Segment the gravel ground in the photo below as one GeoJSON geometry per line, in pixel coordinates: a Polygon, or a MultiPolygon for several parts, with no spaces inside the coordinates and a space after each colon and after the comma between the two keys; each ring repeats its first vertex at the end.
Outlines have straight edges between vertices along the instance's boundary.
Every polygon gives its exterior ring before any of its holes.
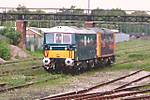
{"type": "MultiPolygon", "coordinates": [[[[122,76],[126,75],[132,72],[133,71],[124,70],[120,71],[119,69],[119,71],[101,72],[103,71],[97,72],[88,72],[80,75],[74,76],[70,76],[68,80],[67,78],[67,82],[61,84],[61,83],[58,85],[54,84],[54,85],[48,83],[44,83],[39,85],[35,85],[27,88],[20,89],[13,91],[8,92],[6,93],[0,94],[0,100],[19,100],[26,99],[24,100],[38,99],[38,98],[50,95],[58,94],[67,92],[72,91],[76,91],[90,87],[100,83],[108,81],[119,77],[122,76]]],[[[150,74],[150,72],[148,72],[144,71],[136,75],[136,77],[133,77],[127,78],[119,82],[109,85],[106,87],[101,88],[98,90],[93,90],[92,92],[100,91],[104,91],[112,89],[120,85],[121,84],[127,83],[138,77],[148,75],[146,74],[150,74]]],[[[150,78],[148,78],[137,84],[139,84],[149,82],[150,82],[150,78]]]]}

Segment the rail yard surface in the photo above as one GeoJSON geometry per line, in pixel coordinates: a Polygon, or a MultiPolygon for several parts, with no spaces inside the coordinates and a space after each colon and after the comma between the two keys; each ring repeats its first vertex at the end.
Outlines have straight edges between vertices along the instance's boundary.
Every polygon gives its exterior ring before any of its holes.
{"type": "Polygon", "coordinates": [[[51,99],[55,100],[62,99],[78,99],[76,100],[84,99],[86,100],[87,98],[91,100],[94,99],[119,99],[128,100],[144,98],[147,99],[149,98],[150,88],[150,43],[149,39],[140,39],[136,40],[130,40],[130,41],[117,44],[116,55],[116,63],[111,66],[101,67],[97,69],[93,69],[87,72],[77,75],[73,76],[69,74],[54,74],[56,73],[50,74],[43,70],[42,65],[41,59],[33,59],[17,62],[8,62],[10,63],[0,65],[0,100],[16,100],[25,99],[29,100],[34,99],[51,99]],[[63,94],[61,96],[58,94],[63,94]]]}

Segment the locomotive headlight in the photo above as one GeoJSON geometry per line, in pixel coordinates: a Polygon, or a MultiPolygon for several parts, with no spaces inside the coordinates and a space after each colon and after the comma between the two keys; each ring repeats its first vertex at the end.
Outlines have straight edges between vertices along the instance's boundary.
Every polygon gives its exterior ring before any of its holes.
{"type": "Polygon", "coordinates": [[[50,47],[50,50],[52,50],[52,47],[50,47]]]}
{"type": "Polygon", "coordinates": [[[46,65],[48,65],[50,63],[50,59],[48,58],[44,58],[43,60],[43,64],[46,65]]]}
{"type": "Polygon", "coordinates": [[[67,50],[67,47],[65,47],[65,50],[67,50]]]}
{"type": "Polygon", "coordinates": [[[74,61],[70,58],[68,58],[65,60],[65,64],[68,66],[73,66],[74,65],[74,61]]]}

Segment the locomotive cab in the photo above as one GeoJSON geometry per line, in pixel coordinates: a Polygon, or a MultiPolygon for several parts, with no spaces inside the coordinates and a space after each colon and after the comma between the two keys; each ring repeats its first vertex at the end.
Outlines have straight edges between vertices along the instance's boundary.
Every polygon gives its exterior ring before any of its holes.
{"type": "Polygon", "coordinates": [[[56,32],[56,33],[54,32],[52,33],[45,33],[44,36],[44,48],[43,46],[44,51],[44,55],[43,64],[45,69],[48,70],[55,70],[62,67],[59,66],[65,67],[63,66],[72,66],[74,65],[74,61],[75,45],[74,38],[73,34],[67,33],[56,32]]]}

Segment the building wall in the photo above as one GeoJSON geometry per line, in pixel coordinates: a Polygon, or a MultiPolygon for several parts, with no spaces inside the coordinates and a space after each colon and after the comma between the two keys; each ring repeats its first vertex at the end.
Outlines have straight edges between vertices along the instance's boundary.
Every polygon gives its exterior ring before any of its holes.
{"type": "Polygon", "coordinates": [[[31,50],[31,46],[33,49],[33,46],[35,50],[39,50],[40,49],[41,51],[43,44],[43,38],[44,37],[40,36],[34,32],[30,30],[27,30],[26,39],[26,47],[31,50]]]}
{"type": "Polygon", "coordinates": [[[17,32],[21,33],[20,34],[19,45],[19,47],[25,49],[26,47],[26,21],[22,20],[17,20],[16,23],[16,28],[17,32]]]}
{"type": "Polygon", "coordinates": [[[128,34],[122,33],[116,33],[116,40],[115,38],[117,44],[119,42],[129,41],[129,37],[130,38],[128,34]]]}

